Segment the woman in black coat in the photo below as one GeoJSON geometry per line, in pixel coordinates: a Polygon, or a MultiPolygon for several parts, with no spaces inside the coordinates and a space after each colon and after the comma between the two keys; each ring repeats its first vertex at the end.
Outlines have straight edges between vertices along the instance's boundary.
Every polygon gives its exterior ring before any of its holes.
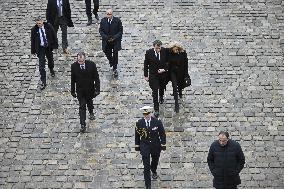
{"type": "Polygon", "coordinates": [[[179,43],[175,42],[171,42],[169,45],[169,51],[168,62],[170,81],[172,82],[173,92],[175,103],[175,112],[178,113],[179,111],[178,96],[178,94],[181,99],[182,97],[182,91],[184,88],[184,81],[186,77],[189,77],[188,70],[188,60],[186,51],[183,48],[179,43]]]}

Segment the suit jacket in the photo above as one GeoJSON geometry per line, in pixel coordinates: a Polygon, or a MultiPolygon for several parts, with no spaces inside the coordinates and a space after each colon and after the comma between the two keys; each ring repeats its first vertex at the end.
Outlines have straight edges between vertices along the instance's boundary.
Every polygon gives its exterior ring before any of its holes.
{"type": "Polygon", "coordinates": [[[105,53],[107,43],[108,43],[107,41],[111,36],[114,40],[113,44],[114,46],[114,51],[118,51],[121,50],[121,43],[123,31],[123,28],[121,20],[117,17],[113,17],[110,25],[109,27],[108,19],[109,18],[105,17],[101,20],[100,25],[99,32],[102,38],[102,49],[105,53]]]}
{"type": "MultiPolygon", "coordinates": [[[[53,25],[54,27],[55,21],[57,19],[58,15],[57,0],[48,0],[48,2],[46,12],[46,17],[47,21],[53,25]]],[[[67,24],[68,27],[74,27],[74,25],[71,18],[71,12],[69,0],[62,0],[62,12],[64,17],[65,17],[67,24]]]]}
{"type": "MultiPolygon", "coordinates": [[[[56,33],[54,29],[51,24],[44,22],[44,26],[46,37],[48,44],[48,48],[53,49],[57,49],[58,47],[58,42],[56,33]]],[[[31,30],[31,54],[33,54],[38,53],[40,45],[40,33],[39,28],[36,24],[31,30]]]]}
{"type": "Polygon", "coordinates": [[[165,81],[163,83],[161,87],[161,80],[167,80],[166,79],[168,74],[167,72],[168,68],[166,63],[167,61],[167,51],[165,48],[161,48],[160,55],[160,61],[156,56],[155,51],[153,48],[146,51],[144,63],[144,75],[145,77],[149,77],[149,84],[152,89],[161,88],[159,87],[165,88],[165,81]],[[158,73],[158,69],[164,69],[167,71],[165,72],[160,74],[158,73]]]}
{"type": "Polygon", "coordinates": [[[100,81],[98,72],[95,63],[91,61],[87,60],[85,62],[85,68],[83,71],[80,67],[80,65],[78,62],[74,62],[71,66],[71,93],[75,93],[75,89],[76,90],[77,96],[83,96],[87,98],[92,98],[96,97],[94,95],[95,91],[100,91],[100,81]]]}
{"type": "Polygon", "coordinates": [[[163,125],[161,121],[153,117],[151,117],[150,126],[151,127],[147,128],[144,118],[140,119],[136,122],[135,135],[135,145],[140,147],[140,151],[141,155],[148,155],[150,152],[155,153],[160,153],[161,149],[161,145],[166,145],[166,136],[165,131],[163,125]],[[147,133],[146,135],[144,134],[147,133]]]}

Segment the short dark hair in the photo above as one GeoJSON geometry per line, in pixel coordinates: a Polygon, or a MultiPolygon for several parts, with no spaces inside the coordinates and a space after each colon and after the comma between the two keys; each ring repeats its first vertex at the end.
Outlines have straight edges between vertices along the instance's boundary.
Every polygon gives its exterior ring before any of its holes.
{"type": "Polygon", "coordinates": [[[40,16],[37,16],[35,19],[35,21],[42,21],[44,19],[40,16]]]}
{"type": "Polygon", "coordinates": [[[157,46],[155,45],[160,46],[162,45],[162,42],[160,40],[156,40],[153,42],[153,46],[157,46]]]}
{"type": "Polygon", "coordinates": [[[229,137],[229,133],[225,131],[220,131],[218,135],[218,136],[221,135],[225,135],[228,139],[229,137]]]}
{"type": "Polygon", "coordinates": [[[80,55],[80,57],[83,56],[84,56],[85,59],[86,56],[84,52],[80,52],[78,53],[77,54],[77,59],[80,55]]]}

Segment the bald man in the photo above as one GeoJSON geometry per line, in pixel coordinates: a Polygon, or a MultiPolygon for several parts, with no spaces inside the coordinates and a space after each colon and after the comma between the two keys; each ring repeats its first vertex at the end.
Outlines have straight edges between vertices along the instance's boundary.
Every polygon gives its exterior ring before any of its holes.
{"type": "Polygon", "coordinates": [[[99,31],[102,38],[102,49],[106,56],[109,62],[110,67],[112,68],[113,74],[114,77],[118,77],[117,67],[118,61],[118,53],[121,49],[121,41],[123,32],[123,28],[121,20],[117,17],[113,17],[113,10],[109,8],[106,12],[106,17],[105,17],[101,20],[100,25],[99,31]]]}

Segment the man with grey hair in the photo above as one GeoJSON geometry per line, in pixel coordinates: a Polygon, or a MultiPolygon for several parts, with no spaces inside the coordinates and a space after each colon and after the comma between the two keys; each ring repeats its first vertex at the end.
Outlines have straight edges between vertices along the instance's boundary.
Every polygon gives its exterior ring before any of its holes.
{"type": "Polygon", "coordinates": [[[113,75],[115,78],[118,77],[117,67],[118,61],[118,53],[121,49],[121,41],[123,32],[123,28],[121,20],[117,17],[113,17],[113,10],[109,8],[106,12],[106,17],[105,17],[101,20],[100,25],[99,32],[102,38],[102,49],[106,56],[109,62],[110,67],[112,67],[113,75]]]}
{"type": "Polygon", "coordinates": [[[51,77],[55,77],[54,67],[53,50],[58,48],[58,43],[56,34],[51,24],[44,22],[42,18],[40,16],[35,19],[36,24],[31,30],[31,54],[36,55],[38,55],[37,56],[39,60],[39,68],[41,84],[40,87],[41,90],[45,89],[47,84],[46,81],[46,73],[45,69],[46,61],[45,57],[47,58],[48,62],[48,67],[50,71],[51,77]]]}
{"type": "Polygon", "coordinates": [[[98,72],[95,63],[89,60],[86,60],[86,56],[84,52],[81,52],[77,54],[77,61],[72,64],[71,67],[71,94],[74,98],[78,97],[77,98],[79,102],[79,113],[81,128],[80,132],[85,132],[86,130],[86,107],[87,105],[90,116],[90,120],[94,120],[95,118],[93,111],[94,108],[93,103],[93,98],[95,98],[100,92],[100,81],[98,72]]]}
{"type": "Polygon", "coordinates": [[[167,64],[166,66],[167,58],[167,53],[166,49],[162,47],[162,42],[159,40],[155,40],[153,43],[153,48],[150,49],[146,51],[144,63],[144,74],[145,80],[149,82],[149,85],[152,90],[152,94],[154,107],[155,113],[154,111],[154,116],[157,117],[159,116],[159,102],[161,105],[164,101],[164,91],[166,87],[167,71],[167,64]]]}
{"type": "Polygon", "coordinates": [[[237,189],[237,185],[241,184],[241,182],[239,174],[243,168],[245,163],[245,158],[242,150],[240,144],[235,141],[229,139],[229,133],[222,131],[218,135],[218,139],[211,144],[208,155],[207,160],[209,168],[214,178],[213,181],[213,186],[217,189],[237,189]]]}

